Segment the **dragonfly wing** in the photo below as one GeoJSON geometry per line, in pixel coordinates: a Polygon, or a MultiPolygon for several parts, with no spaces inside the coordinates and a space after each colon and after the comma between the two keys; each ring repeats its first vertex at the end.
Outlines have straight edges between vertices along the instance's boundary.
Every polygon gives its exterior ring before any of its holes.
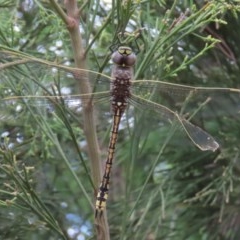
{"type": "Polygon", "coordinates": [[[213,137],[199,127],[194,125],[187,120],[181,117],[175,112],[164,106],[151,101],[146,99],[144,99],[133,94],[130,99],[131,103],[140,109],[145,110],[152,110],[158,113],[158,115],[162,117],[162,119],[168,120],[168,121],[172,122],[176,119],[181,125],[187,134],[190,139],[197,147],[203,151],[209,150],[214,151],[220,146],[218,144],[213,137]]]}
{"type": "Polygon", "coordinates": [[[19,91],[25,96],[30,95],[65,95],[66,91],[68,95],[77,94],[83,94],[82,99],[89,97],[83,89],[81,89],[79,82],[90,82],[90,88],[87,93],[90,94],[92,99],[100,99],[102,95],[100,94],[103,92],[105,93],[109,91],[110,85],[112,81],[112,77],[92,71],[83,69],[72,68],[64,65],[58,65],[51,62],[39,60],[40,59],[25,58],[13,55],[12,54],[0,53],[1,59],[0,71],[1,83],[10,83],[11,87],[17,86],[19,91]],[[98,94],[91,94],[96,93],[98,94]]]}
{"type": "Polygon", "coordinates": [[[151,98],[152,101],[169,106],[173,110],[178,112],[182,111],[184,105],[184,112],[189,113],[198,108],[199,106],[204,104],[204,107],[197,113],[202,113],[202,117],[207,118],[212,118],[218,116],[235,116],[240,113],[240,89],[226,88],[216,88],[198,87],[175,84],[165,82],[150,80],[138,80],[133,82],[133,93],[144,98],[151,98]]]}
{"type": "MultiPolygon", "coordinates": [[[[40,116],[46,119],[53,119],[56,114],[64,113],[70,122],[77,123],[80,127],[82,123],[82,112],[84,105],[88,103],[95,104],[105,113],[105,118],[109,116],[110,109],[109,104],[110,94],[109,90],[111,82],[111,78],[98,73],[85,70],[72,68],[47,62],[43,62],[6,54],[0,54],[0,81],[0,106],[2,125],[8,126],[2,129],[10,129],[9,125],[14,126],[20,123],[20,118],[24,119],[20,124],[27,123],[23,116],[28,116],[30,112],[35,116],[40,116]],[[90,93],[82,93],[82,89],[77,89],[79,81],[85,81],[86,79],[90,80],[90,93]]],[[[29,117],[29,122],[33,121],[33,118],[29,117]]]]}
{"type": "Polygon", "coordinates": [[[182,119],[178,116],[177,116],[179,121],[182,125],[184,129],[188,136],[191,140],[197,147],[203,151],[210,150],[214,152],[215,151],[219,148],[219,144],[216,142],[214,138],[205,131],[199,127],[193,124],[185,119],[182,119]]]}

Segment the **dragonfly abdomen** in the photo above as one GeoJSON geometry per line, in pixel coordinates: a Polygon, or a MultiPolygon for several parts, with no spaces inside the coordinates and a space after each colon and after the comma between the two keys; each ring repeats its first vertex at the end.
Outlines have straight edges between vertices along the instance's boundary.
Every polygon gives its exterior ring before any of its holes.
{"type": "Polygon", "coordinates": [[[108,150],[108,155],[107,160],[105,165],[105,169],[102,181],[97,195],[95,216],[99,215],[101,216],[104,209],[105,209],[108,196],[109,187],[111,170],[114,156],[116,141],[117,141],[119,125],[120,123],[121,117],[124,111],[119,106],[113,118],[114,119],[111,134],[108,150]]]}

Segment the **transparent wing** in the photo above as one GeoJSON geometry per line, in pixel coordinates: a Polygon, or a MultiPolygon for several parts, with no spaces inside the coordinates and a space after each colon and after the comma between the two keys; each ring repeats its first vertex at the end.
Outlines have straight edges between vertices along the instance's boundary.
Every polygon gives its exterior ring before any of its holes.
{"type": "Polygon", "coordinates": [[[38,98],[38,104],[41,104],[41,98],[48,97],[48,99],[55,96],[61,96],[67,99],[65,101],[72,101],[67,95],[73,95],[73,98],[89,99],[98,101],[100,99],[109,96],[110,85],[112,81],[111,77],[92,71],[81,69],[72,68],[62,65],[58,65],[51,62],[36,60],[34,59],[22,58],[18,56],[2,53],[0,61],[2,62],[0,66],[1,87],[4,98],[13,96],[36,97],[38,98]],[[89,88],[81,88],[83,82],[83,87],[86,82],[90,82],[89,88]]]}
{"type": "Polygon", "coordinates": [[[192,119],[200,125],[203,125],[203,122],[220,122],[220,125],[226,117],[238,120],[240,119],[240,90],[232,88],[213,88],[195,87],[175,84],[151,80],[138,80],[133,82],[133,96],[132,101],[134,105],[142,108],[145,106],[146,110],[152,109],[161,119],[167,119],[170,121],[177,120],[185,131],[194,144],[202,150],[210,150],[215,151],[219,146],[213,137],[202,129],[194,125],[187,120],[188,118],[192,119]]]}
{"type": "MultiPolygon", "coordinates": [[[[111,77],[91,71],[80,69],[71,68],[61,65],[13,56],[5,53],[1,56],[0,85],[1,102],[0,107],[2,117],[9,115],[15,116],[17,111],[24,112],[22,109],[30,109],[38,114],[48,114],[56,108],[63,108],[68,111],[71,116],[81,113],[82,108],[85,103],[91,100],[91,104],[98,104],[100,112],[99,116],[103,116],[110,111],[110,86],[113,80],[111,77]],[[87,94],[80,88],[76,91],[79,81],[85,82],[86,80],[90,80],[90,88],[87,94]],[[79,90],[81,94],[76,94],[79,90]]],[[[165,120],[170,121],[177,120],[185,131],[194,144],[203,150],[210,150],[215,151],[218,147],[218,143],[206,132],[200,128],[192,124],[188,119],[194,116],[198,119],[210,120],[219,116],[230,116],[239,120],[240,108],[240,90],[231,88],[208,88],[187,86],[151,80],[134,80],[132,84],[131,90],[133,94],[130,103],[141,109],[147,110],[150,109],[157,113],[159,120],[165,120]]]]}
{"type": "Polygon", "coordinates": [[[240,89],[228,88],[211,88],[197,87],[175,84],[158,81],[150,80],[138,80],[133,82],[133,93],[138,96],[145,99],[150,99],[155,102],[161,104],[166,105],[174,111],[179,113],[191,115],[199,106],[204,105],[198,113],[201,113],[205,119],[218,116],[224,116],[228,115],[230,116],[239,117],[240,109],[240,89]]]}
{"type": "Polygon", "coordinates": [[[23,126],[33,125],[34,121],[38,121],[40,117],[45,119],[57,127],[56,120],[59,127],[64,118],[68,118],[69,122],[81,129],[82,123],[82,111],[84,104],[98,105],[101,112],[100,118],[109,118],[110,108],[109,102],[110,98],[110,90],[111,78],[94,72],[78,69],[68,67],[45,62],[39,62],[32,59],[28,59],[6,54],[2,54],[0,68],[0,115],[1,123],[0,128],[1,134],[7,131],[14,133],[13,137],[20,133],[19,128],[23,126]],[[79,94],[82,90],[78,81],[84,81],[90,79],[90,92],[86,94],[79,94]]]}
{"type": "Polygon", "coordinates": [[[214,151],[218,149],[219,145],[212,136],[199,127],[192,124],[192,123],[185,119],[175,112],[174,112],[165,106],[156,103],[139,97],[133,94],[131,97],[131,103],[135,106],[141,109],[144,109],[148,111],[151,110],[156,112],[158,116],[170,122],[171,123],[174,121],[178,121],[183,129],[184,129],[186,133],[191,140],[197,147],[203,151],[209,150],[214,151]]]}

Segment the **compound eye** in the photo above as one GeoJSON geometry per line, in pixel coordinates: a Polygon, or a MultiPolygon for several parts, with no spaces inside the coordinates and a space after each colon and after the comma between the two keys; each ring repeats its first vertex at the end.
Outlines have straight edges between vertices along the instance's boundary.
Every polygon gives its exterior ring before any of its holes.
{"type": "Polygon", "coordinates": [[[122,46],[120,47],[119,47],[117,51],[115,51],[112,55],[112,59],[115,64],[127,67],[132,66],[135,64],[136,60],[136,56],[133,52],[131,48],[122,46]]]}
{"type": "Polygon", "coordinates": [[[136,55],[133,53],[132,53],[129,55],[128,56],[126,60],[126,66],[133,66],[135,64],[136,60],[136,55]]]}

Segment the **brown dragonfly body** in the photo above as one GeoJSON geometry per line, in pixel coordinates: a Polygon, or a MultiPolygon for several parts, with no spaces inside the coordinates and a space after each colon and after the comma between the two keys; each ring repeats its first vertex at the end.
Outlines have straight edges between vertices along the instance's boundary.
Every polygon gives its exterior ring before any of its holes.
{"type": "Polygon", "coordinates": [[[130,91],[131,81],[133,78],[133,67],[137,58],[130,48],[126,47],[120,47],[117,51],[113,53],[112,58],[114,65],[112,73],[112,79],[114,79],[111,83],[111,103],[113,115],[113,123],[109,145],[108,150],[108,154],[106,162],[105,169],[102,181],[97,195],[96,206],[96,211],[95,215],[101,215],[106,205],[108,195],[110,179],[111,170],[114,156],[115,146],[117,139],[119,126],[121,118],[128,104],[128,101],[131,95],[130,91]]]}

